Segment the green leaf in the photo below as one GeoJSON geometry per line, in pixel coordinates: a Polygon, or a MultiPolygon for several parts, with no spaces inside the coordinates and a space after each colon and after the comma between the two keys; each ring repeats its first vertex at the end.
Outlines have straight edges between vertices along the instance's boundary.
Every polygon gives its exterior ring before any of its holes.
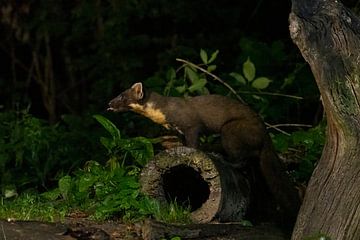
{"type": "Polygon", "coordinates": [[[72,184],[72,180],[70,176],[66,175],[60,179],[58,183],[60,192],[64,199],[68,199],[69,194],[71,191],[72,184]]]}
{"type": "Polygon", "coordinates": [[[198,81],[199,79],[199,77],[195,70],[194,70],[190,67],[186,66],[185,68],[185,72],[188,77],[192,83],[194,83],[198,81]]]}
{"type": "Polygon", "coordinates": [[[166,76],[167,80],[168,80],[170,81],[175,79],[176,77],[176,72],[174,68],[171,68],[167,71],[166,76]]]}
{"type": "Polygon", "coordinates": [[[271,81],[271,80],[265,77],[258,77],[260,78],[256,78],[252,83],[252,87],[260,90],[267,88],[271,81]]]}
{"type": "Polygon", "coordinates": [[[246,79],[250,82],[253,80],[254,80],[255,76],[256,68],[255,70],[255,66],[251,61],[249,57],[245,63],[244,61],[243,68],[243,72],[246,79]]]}
{"type": "Polygon", "coordinates": [[[207,67],[207,71],[210,72],[214,71],[217,67],[216,65],[211,65],[207,67]]]}
{"type": "Polygon", "coordinates": [[[201,91],[205,86],[207,82],[206,79],[199,79],[191,85],[188,89],[190,92],[198,91],[201,91]]]}
{"type": "Polygon", "coordinates": [[[183,86],[179,86],[175,88],[177,92],[178,91],[181,95],[182,94],[186,91],[186,87],[184,84],[183,86]]]}
{"type": "Polygon", "coordinates": [[[98,176],[94,175],[86,174],[88,175],[83,175],[79,180],[78,184],[78,188],[79,192],[87,192],[90,187],[98,180],[98,176]]]}
{"type": "Polygon", "coordinates": [[[100,141],[103,146],[104,146],[110,153],[111,151],[115,146],[115,142],[111,139],[104,137],[100,137],[100,141]]]}
{"type": "Polygon", "coordinates": [[[219,52],[219,50],[215,50],[217,51],[213,52],[211,56],[209,62],[208,60],[208,64],[212,63],[216,58],[219,52]]]}
{"type": "Polygon", "coordinates": [[[113,138],[117,140],[122,138],[121,137],[120,130],[109,120],[106,118],[100,115],[94,115],[93,117],[110,133],[113,138]]]}
{"type": "Polygon", "coordinates": [[[235,72],[231,72],[230,75],[231,76],[234,78],[240,83],[244,85],[246,85],[246,81],[244,77],[240,74],[235,72]]]}
{"type": "Polygon", "coordinates": [[[50,191],[46,192],[45,192],[41,194],[41,197],[45,198],[45,199],[50,201],[54,201],[60,196],[60,192],[59,188],[56,188],[50,191]]]}
{"type": "Polygon", "coordinates": [[[207,54],[205,50],[201,49],[200,51],[200,55],[201,59],[202,60],[204,64],[208,64],[208,58],[207,54]]]}
{"type": "Polygon", "coordinates": [[[281,87],[280,88],[282,89],[289,85],[292,85],[295,79],[295,75],[293,74],[291,75],[290,75],[284,79],[284,81],[281,87]]]}

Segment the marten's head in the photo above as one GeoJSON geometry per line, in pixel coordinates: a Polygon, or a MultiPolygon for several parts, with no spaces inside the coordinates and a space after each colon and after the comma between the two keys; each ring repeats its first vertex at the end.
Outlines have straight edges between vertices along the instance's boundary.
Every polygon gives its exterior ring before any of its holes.
{"type": "Polygon", "coordinates": [[[143,90],[142,83],[138,82],[140,83],[135,83],[131,88],[126,90],[116,97],[109,102],[109,106],[108,111],[121,112],[132,110],[133,108],[132,106],[135,104],[141,104],[142,100],[143,100],[144,94],[143,90]]]}

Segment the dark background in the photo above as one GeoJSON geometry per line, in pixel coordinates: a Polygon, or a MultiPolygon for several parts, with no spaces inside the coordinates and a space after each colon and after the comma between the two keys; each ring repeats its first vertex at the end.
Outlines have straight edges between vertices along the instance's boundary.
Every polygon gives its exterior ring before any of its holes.
{"type": "MultiPolygon", "coordinates": [[[[319,93],[310,69],[290,39],[288,27],[288,17],[291,10],[291,0],[252,0],[240,1],[188,0],[176,1],[154,0],[74,0],[50,1],[46,0],[22,1],[9,0],[0,2],[0,172],[2,184],[14,182],[24,188],[35,185],[44,187],[55,180],[57,175],[65,174],[91,160],[103,161],[105,153],[99,146],[99,136],[105,136],[98,123],[92,118],[92,114],[101,114],[111,119],[125,136],[137,136],[156,137],[162,129],[144,118],[133,114],[115,114],[106,112],[108,101],[135,82],[143,81],[147,87],[162,92],[166,86],[167,80],[166,73],[171,68],[177,69],[182,65],[174,59],[181,58],[197,64],[201,62],[199,55],[200,49],[205,49],[209,54],[219,49],[219,54],[215,62],[217,68],[214,73],[229,83],[269,123],[293,123],[317,125],[323,118],[319,93]],[[241,73],[243,64],[248,58],[256,65],[256,76],[265,76],[272,80],[266,92],[299,96],[304,99],[298,100],[271,95],[264,95],[255,89],[243,88],[234,82],[228,73],[235,72],[241,73]],[[252,94],[242,94],[241,90],[252,91],[252,94]]],[[[208,78],[208,89],[213,93],[228,94],[227,89],[208,78]]],[[[354,11],[358,12],[359,1],[342,1],[354,11]]],[[[182,72],[176,77],[181,79],[182,72]]],[[[290,132],[297,129],[288,128],[290,132]]]]}
{"type": "MultiPolygon", "coordinates": [[[[104,110],[109,99],[134,82],[143,81],[153,76],[159,76],[169,68],[180,66],[175,61],[176,56],[196,62],[201,48],[210,51],[219,50],[220,54],[217,61],[219,75],[240,70],[243,63],[249,56],[256,66],[258,75],[264,75],[271,78],[280,85],[280,81],[295,71],[297,65],[304,63],[298,51],[290,39],[288,29],[288,18],[291,8],[291,2],[282,0],[266,1],[262,0],[250,1],[165,1],[161,0],[147,1],[123,1],[119,0],[107,1],[96,0],[84,1],[63,1],[6,1],[1,3],[0,56],[1,69],[0,76],[0,103],[3,110],[30,108],[30,113],[45,119],[49,118],[54,123],[64,114],[80,115],[87,112],[98,112],[104,110]],[[46,86],[37,83],[34,68],[31,73],[32,57],[34,52],[45,62],[40,62],[40,71],[45,72],[46,64],[46,56],[50,51],[52,64],[49,68],[53,75],[54,91],[50,93],[56,108],[52,118],[46,110],[43,97],[46,86]],[[46,50],[45,38],[48,38],[49,51],[46,50]]],[[[303,101],[295,114],[296,118],[291,120],[312,122],[318,107],[316,103],[318,96],[312,77],[305,65],[297,74],[292,86],[280,91],[305,97],[309,102],[303,101]]],[[[346,5],[356,9],[358,1],[343,1],[346,5]]],[[[159,81],[154,81],[150,86],[156,86],[159,81]]],[[[272,115],[272,120],[276,121],[281,120],[272,115]]],[[[286,116],[293,115],[285,111],[286,116]]],[[[270,99],[276,104],[277,99],[270,99]]]]}

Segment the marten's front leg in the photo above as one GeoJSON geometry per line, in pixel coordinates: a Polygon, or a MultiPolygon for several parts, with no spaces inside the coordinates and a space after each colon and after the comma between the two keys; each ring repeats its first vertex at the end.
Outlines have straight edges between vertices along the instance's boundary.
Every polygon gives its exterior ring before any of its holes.
{"type": "Polygon", "coordinates": [[[193,127],[188,129],[184,132],[186,144],[187,147],[195,148],[198,148],[199,144],[199,137],[200,129],[197,127],[193,127]]]}

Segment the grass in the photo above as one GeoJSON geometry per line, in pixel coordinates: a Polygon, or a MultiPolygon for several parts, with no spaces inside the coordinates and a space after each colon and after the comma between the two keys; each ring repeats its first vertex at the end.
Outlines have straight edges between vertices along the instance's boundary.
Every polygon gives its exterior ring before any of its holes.
{"type": "Polygon", "coordinates": [[[50,222],[61,221],[65,217],[67,210],[63,206],[59,206],[52,202],[46,202],[42,201],[39,195],[35,194],[23,194],[19,196],[12,199],[7,199],[1,198],[0,219],[17,220],[27,220],[50,221],[50,222]]]}

